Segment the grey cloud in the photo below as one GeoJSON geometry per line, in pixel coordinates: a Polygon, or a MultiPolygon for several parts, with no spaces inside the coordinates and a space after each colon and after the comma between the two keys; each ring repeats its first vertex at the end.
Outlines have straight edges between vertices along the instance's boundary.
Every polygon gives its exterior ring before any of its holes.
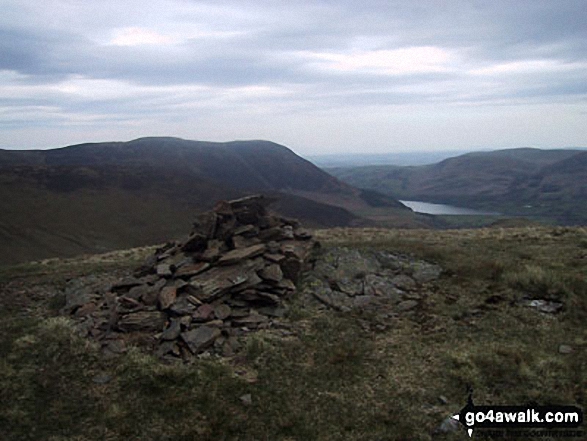
{"type": "MultiPolygon", "coordinates": [[[[0,16],[0,70],[14,71],[24,75],[19,84],[47,85],[74,77],[122,80],[140,88],[203,85],[212,89],[199,95],[164,96],[163,92],[139,93],[131,97],[103,96],[84,98],[57,92],[46,92],[37,96],[11,96],[0,99],[1,107],[54,106],[71,115],[112,114],[121,120],[138,119],[146,115],[180,115],[182,107],[214,100],[224,90],[230,91],[241,86],[273,86],[295,91],[293,95],[248,98],[271,106],[278,111],[311,112],[316,109],[329,109],[426,103],[521,101],[578,100],[586,96],[587,73],[585,69],[544,71],[475,77],[468,71],[501,63],[530,60],[551,60],[555,63],[587,62],[587,30],[584,1],[518,0],[459,1],[350,0],[278,2],[267,0],[198,2],[187,1],[169,2],[169,10],[161,17],[145,8],[138,14],[118,18],[114,12],[101,10],[96,21],[90,16],[98,8],[95,2],[86,10],[80,7],[75,13],[84,14],[74,26],[65,13],[45,22],[42,15],[52,13],[48,8],[32,21],[26,17],[7,24],[0,16]],[[423,74],[387,75],[375,71],[318,69],[297,52],[348,54],[354,50],[390,50],[411,46],[433,46],[455,52],[457,59],[453,71],[423,74]],[[206,36],[164,46],[114,46],[105,44],[113,29],[130,26],[156,28],[170,20],[229,33],[220,37],[206,36]]],[[[246,108],[244,99],[228,105],[246,108]]],[[[32,124],[28,117],[22,116],[23,125],[32,124]]],[[[11,11],[12,17],[19,15],[17,7],[11,11]]],[[[118,9],[127,3],[113,3],[118,9]]]]}

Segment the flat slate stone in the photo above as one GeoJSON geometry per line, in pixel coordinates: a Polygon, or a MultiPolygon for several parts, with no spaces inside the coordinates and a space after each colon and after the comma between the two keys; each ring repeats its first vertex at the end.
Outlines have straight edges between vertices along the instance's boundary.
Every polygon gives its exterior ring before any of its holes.
{"type": "Polygon", "coordinates": [[[138,300],[145,294],[146,294],[149,288],[150,288],[148,285],[142,284],[141,285],[133,286],[126,295],[128,297],[133,299],[138,300]]]}
{"type": "Polygon", "coordinates": [[[397,287],[403,290],[412,290],[416,288],[417,286],[416,282],[410,277],[406,275],[402,274],[396,276],[391,279],[391,283],[393,284],[397,287]]]}
{"type": "Polygon", "coordinates": [[[171,266],[168,264],[158,264],[156,268],[156,274],[161,277],[171,277],[172,275],[171,266]]]}
{"type": "Polygon", "coordinates": [[[193,319],[196,321],[206,321],[212,318],[212,314],[214,313],[214,309],[211,305],[207,304],[200,305],[193,315],[193,319]]]}
{"type": "Polygon", "coordinates": [[[241,266],[232,266],[228,267],[215,267],[190,280],[190,286],[194,289],[194,294],[200,301],[209,302],[221,296],[227,292],[246,283],[253,275],[257,277],[253,270],[241,266]]]}
{"type": "Polygon", "coordinates": [[[207,244],[207,237],[203,234],[195,233],[190,235],[186,242],[182,245],[182,251],[190,253],[201,252],[206,248],[207,244]]]}
{"type": "Polygon", "coordinates": [[[223,304],[219,304],[221,305],[217,305],[214,309],[214,313],[217,319],[223,320],[229,317],[231,313],[231,309],[229,305],[223,304]]]}
{"type": "Polygon", "coordinates": [[[271,253],[266,253],[262,256],[269,261],[276,263],[279,263],[285,259],[285,257],[283,254],[271,253]]]}
{"type": "Polygon", "coordinates": [[[267,266],[258,272],[258,275],[263,279],[272,282],[279,283],[283,278],[283,273],[279,265],[275,264],[272,264],[267,266]]]}
{"type": "Polygon", "coordinates": [[[406,311],[410,310],[414,308],[418,305],[418,302],[414,300],[405,300],[397,304],[397,309],[400,311],[406,311]]]}
{"type": "Polygon", "coordinates": [[[228,252],[219,259],[219,264],[223,265],[227,265],[231,264],[263,254],[265,250],[265,244],[260,244],[240,249],[236,249],[228,252]]]}
{"type": "Polygon", "coordinates": [[[571,346],[563,344],[561,344],[560,346],[559,344],[558,352],[561,354],[569,354],[575,351],[573,349],[571,346]]]}
{"type": "Polygon", "coordinates": [[[236,249],[241,249],[256,245],[261,243],[260,239],[259,239],[255,237],[233,236],[231,240],[232,240],[233,247],[236,249]]]}
{"type": "Polygon", "coordinates": [[[195,311],[196,307],[188,300],[187,295],[182,295],[169,307],[169,311],[177,315],[191,315],[195,311]]]}
{"type": "Polygon", "coordinates": [[[194,231],[210,239],[213,238],[216,231],[218,216],[213,211],[202,213],[197,215],[194,222],[194,231]]]}
{"type": "Polygon", "coordinates": [[[233,235],[237,236],[239,235],[243,235],[247,236],[252,235],[256,235],[258,232],[258,228],[251,224],[247,224],[242,226],[241,226],[234,229],[233,235]]]}
{"type": "Polygon", "coordinates": [[[134,277],[126,277],[113,284],[112,289],[116,291],[122,290],[126,288],[127,289],[129,289],[134,286],[140,285],[142,282],[138,279],[134,277]]]}
{"type": "Polygon", "coordinates": [[[175,273],[175,277],[184,277],[188,278],[201,273],[208,269],[210,266],[210,264],[206,262],[197,262],[199,263],[188,264],[181,266],[175,273]]]}
{"type": "Polygon", "coordinates": [[[213,344],[216,338],[218,338],[221,334],[220,329],[206,326],[201,326],[196,329],[181,333],[181,337],[193,354],[197,354],[213,344]]]}
{"type": "Polygon", "coordinates": [[[121,330],[129,332],[136,331],[146,331],[157,332],[161,331],[165,322],[165,315],[158,311],[140,311],[142,312],[130,313],[122,316],[118,322],[118,326],[121,330]]]}
{"type": "Polygon", "coordinates": [[[164,331],[161,335],[160,339],[163,341],[169,341],[177,339],[179,337],[181,330],[181,322],[178,320],[172,320],[170,326],[166,329],[164,331]]]}
{"type": "Polygon", "coordinates": [[[438,279],[442,272],[442,268],[440,266],[432,264],[425,262],[416,262],[414,266],[415,267],[412,276],[415,281],[419,283],[428,283],[437,279],[438,279]]]}
{"type": "Polygon", "coordinates": [[[162,310],[169,308],[175,301],[177,296],[177,288],[174,286],[167,286],[163,287],[159,294],[159,305],[162,310]]]}

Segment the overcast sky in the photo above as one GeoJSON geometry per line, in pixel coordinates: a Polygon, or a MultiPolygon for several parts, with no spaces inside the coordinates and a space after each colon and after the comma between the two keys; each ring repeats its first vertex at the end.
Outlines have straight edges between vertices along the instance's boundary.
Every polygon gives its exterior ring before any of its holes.
{"type": "Polygon", "coordinates": [[[49,148],[84,142],[128,140],[144,136],[172,136],[200,140],[266,139],[287,145],[299,154],[408,151],[417,150],[587,146],[587,0],[440,1],[346,0],[281,1],[258,0],[214,1],[168,0],[0,0],[0,148],[49,148]]]}

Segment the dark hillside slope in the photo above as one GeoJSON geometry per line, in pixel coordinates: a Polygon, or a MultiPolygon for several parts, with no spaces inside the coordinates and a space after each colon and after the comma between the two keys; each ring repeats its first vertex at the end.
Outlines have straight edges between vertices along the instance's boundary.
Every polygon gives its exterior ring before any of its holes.
{"type": "Polygon", "coordinates": [[[216,201],[258,192],[277,196],[276,209],[313,227],[368,225],[372,223],[351,212],[358,209],[367,210],[375,203],[393,217],[399,212],[403,224],[414,218],[413,213],[388,196],[367,194],[338,180],[298,156],[286,147],[264,141],[239,141],[228,143],[214,143],[189,141],[173,138],[143,138],[125,143],[86,144],[45,151],[0,151],[0,246],[7,252],[0,256],[0,263],[62,256],[158,243],[176,237],[186,231],[195,213],[210,209],[216,201]]]}
{"type": "Polygon", "coordinates": [[[183,140],[178,138],[154,138],[142,138],[128,142],[117,142],[82,144],[47,151],[15,152],[14,158],[0,156],[0,167],[4,164],[16,165],[19,159],[23,165],[79,166],[100,165],[141,165],[186,170],[208,179],[223,182],[230,186],[246,190],[278,190],[291,188],[301,190],[324,191],[348,191],[349,187],[297,155],[286,147],[269,141],[238,141],[222,143],[183,140]]]}

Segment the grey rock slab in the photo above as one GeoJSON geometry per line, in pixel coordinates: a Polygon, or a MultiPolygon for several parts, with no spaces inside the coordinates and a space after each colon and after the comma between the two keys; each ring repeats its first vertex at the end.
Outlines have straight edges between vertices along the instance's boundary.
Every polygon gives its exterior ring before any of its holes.
{"type": "Polygon", "coordinates": [[[201,255],[201,259],[205,261],[212,262],[216,261],[226,249],[224,242],[219,240],[214,239],[209,241],[205,250],[201,255]]]}
{"type": "Polygon", "coordinates": [[[299,259],[292,257],[288,257],[280,263],[280,267],[283,273],[284,277],[288,279],[297,281],[302,269],[302,263],[299,259]]]}
{"type": "Polygon", "coordinates": [[[358,295],[360,296],[355,296],[352,300],[353,307],[358,308],[363,308],[371,304],[375,299],[375,297],[370,295],[358,295]]]}
{"type": "Polygon", "coordinates": [[[260,244],[261,242],[258,238],[252,237],[252,238],[240,236],[233,236],[231,240],[234,248],[237,249],[241,249],[260,244]]]}
{"type": "Polygon", "coordinates": [[[246,317],[250,315],[250,313],[249,309],[243,308],[232,308],[231,311],[230,317],[236,319],[246,317]]]}
{"type": "MultiPolygon", "coordinates": [[[[64,292],[66,304],[63,309],[63,313],[69,314],[78,308],[94,300],[98,301],[98,300],[102,295],[110,286],[97,276],[88,276],[74,279],[68,281],[65,287],[64,292]]],[[[134,277],[133,280],[137,281],[134,277]]]]}
{"type": "Polygon", "coordinates": [[[275,264],[271,264],[260,270],[257,274],[263,279],[272,282],[276,283],[280,282],[283,278],[283,273],[279,265],[275,264]]]}
{"type": "Polygon", "coordinates": [[[309,253],[311,248],[307,242],[291,241],[287,241],[281,243],[281,251],[286,257],[290,257],[295,258],[303,262],[307,257],[309,253]]]}
{"type": "Polygon", "coordinates": [[[280,306],[266,306],[268,307],[263,307],[258,309],[258,312],[269,317],[282,318],[287,314],[288,310],[287,308],[280,306]]]}
{"type": "Polygon", "coordinates": [[[244,248],[232,250],[222,256],[219,260],[219,264],[224,265],[228,265],[263,254],[266,248],[264,244],[259,244],[244,248]]]}
{"type": "Polygon", "coordinates": [[[192,233],[185,242],[182,247],[182,251],[189,253],[196,253],[204,251],[206,249],[208,238],[206,235],[198,233],[192,233]]]}
{"type": "Polygon", "coordinates": [[[126,332],[141,331],[159,332],[163,328],[165,321],[165,315],[158,311],[139,311],[141,312],[131,313],[121,316],[117,324],[119,329],[126,332]]]}
{"type": "Polygon", "coordinates": [[[124,340],[120,339],[111,339],[109,340],[105,340],[102,344],[102,349],[110,352],[116,354],[121,354],[126,352],[127,350],[126,344],[125,344],[124,340]]]}
{"type": "Polygon", "coordinates": [[[263,256],[265,259],[271,262],[275,263],[279,263],[285,259],[285,257],[283,254],[275,253],[265,253],[263,256]]]}
{"type": "Polygon", "coordinates": [[[292,291],[292,292],[296,290],[296,286],[293,281],[287,278],[284,278],[278,282],[275,286],[277,288],[282,289],[286,291],[292,291]]]}
{"type": "Polygon", "coordinates": [[[333,285],[333,288],[350,296],[360,295],[363,294],[364,288],[364,281],[356,279],[350,279],[346,277],[336,280],[332,280],[331,284],[333,285]]]}
{"type": "Polygon", "coordinates": [[[548,314],[554,314],[560,311],[563,307],[563,303],[555,301],[548,300],[542,299],[531,299],[525,301],[525,304],[530,307],[534,308],[543,313],[548,314]]]}
{"type": "Polygon", "coordinates": [[[337,291],[333,291],[327,287],[319,287],[311,291],[314,297],[326,305],[332,308],[343,311],[349,309],[353,306],[352,301],[346,294],[337,291]]]}
{"type": "Polygon", "coordinates": [[[257,294],[260,301],[265,304],[276,305],[280,304],[281,300],[279,296],[271,293],[261,291],[257,291],[257,294]]]}
{"type": "Polygon", "coordinates": [[[244,317],[234,318],[233,323],[238,326],[247,326],[256,325],[267,322],[268,318],[262,314],[254,313],[244,317]]]}
{"type": "Polygon", "coordinates": [[[93,377],[92,380],[93,383],[101,385],[109,383],[114,378],[110,375],[105,373],[101,373],[93,377]]]}
{"type": "Polygon", "coordinates": [[[388,269],[394,271],[398,271],[402,270],[405,266],[402,258],[397,255],[386,251],[379,251],[375,256],[380,265],[382,269],[388,269]]]}
{"type": "Polygon", "coordinates": [[[156,266],[156,273],[158,276],[168,278],[166,277],[171,277],[172,275],[171,265],[163,263],[156,266]]]}
{"type": "Polygon", "coordinates": [[[418,305],[418,302],[414,300],[405,300],[397,304],[397,310],[400,311],[405,312],[403,311],[408,311],[414,308],[418,305]]]}
{"type": "Polygon", "coordinates": [[[379,276],[372,274],[367,274],[364,279],[365,287],[364,294],[371,295],[380,296],[395,302],[400,302],[403,291],[399,290],[391,281],[389,278],[379,276]]]}
{"type": "Polygon", "coordinates": [[[216,213],[212,211],[207,212],[196,215],[193,225],[193,232],[201,235],[209,239],[213,238],[215,234],[218,220],[218,217],[216,213]]]}
{"type": "Polygon", "coordinates": [[[442,272],[442,268],[440,266],[432,264],[425,262],[420,261],[412,263],[413,274],[412,272],[412,277],[416,282],[421,283],[428,283],[433,281],[439,278],[442,272]]]}
{"type": "Polygon", "coordinates": [[[158,348],[156,352],[157,357],[162,357],[168,354],[171,354],[175,356],[179,357],[181,353],[179,348],[176,342],[174,341],[162,341],[158,348]]]}
{"type": "Polygon", "coordinates": [[[193,320],[196,321],[206,321],[212,319],[213,313],[214,315],[214,310],[215,310],[213,306],[209,304],[204,304],[200,306],[199,306],[195,312],[192,316],[193,320]]]}
{"type": "Polygon", "coordinates": [[[129,289],[134,286],[139,285],[142,283],[140,280],[134,277],[125,277],[112,285],[112,290],[119,292],[120,290],[129,289]]]}
{"type": "Polygon", "coordinates": [[[181,322],[178,320],[172,320],[168,328],[166,328],[163,332],[160,337],[160,340],[167,341],[169,341],[174,340],[178,338],[181,332],[181,322]]]}
{"type": "Polygon", "coordinates": [[[391,279],[391,283],[401,290],[405,290],[407,291],[416,289],[417,285],[414,279],[404,274],[401,274],[396,276],[391,279]]]}
{"type": "Polygon", "coordinates": [[[221,320],[223,320],[229,317],[231,313],[231,309],[229,305],[225,304],[221,304],[214,307],[214,313],[215,317],[221,320]]]}
{"type": "Polygon", "coordinates": [[[196,306],[188,300],[188,295],[180,295],[176,300],[169,308],[169,311],[176,315],[190,315],[196,310],[196,306]]]}
{"type": "Polygon", "coordinates": [[[351,279],[371,273],[377,272],[380,268],[379,262],[375,256],[367,252],[361,252],[358,250],[341,247],[332,249],[326,253],[316,262],[315,271],[321,276],[334,279],[350,278],[351,279]]]}
{"type": "Polygon", "coordinates": [[[133,299],[138,300],[145,294],[146,294],[150,287],[149,285],[142,284],[140,285],[134,286],[130,289],[126,295],[126,297],[132,298],[133,299]]]}
{"type": "Polygon", "coordinates": [[[162,310],[169,308],[175,301],[177,296],[177,288],[174,286],[166,286],[161,289],[159,296],[159,305],[162,310]]]}
{"type": "Polygon", "coordinates": [[[211,301],[219,297],[233,288],[246,283],[252,275],[250,271],[239,266],[231,266],[229,267],[215,267],[208,271],[193,279],[190,284],[194,289],[194,294],[200,301],[211,301]]]}
{"type": "Polygon", "coordinates": [[[243,405],[247,406],[251,406],[253,402],[252,399],[252,395],[250,394],[245,394],[240,397],[239,398],[243,405]]]}
{"type": "Polygon", "coordinates": [[[187,278],[194,276],[203,272],[207,270],[210,266],[210,264],[206,262],[199,262],[197,263],[189,263],[182,266],[176,270],[175,275],[176,277],[187,278]]]}
{"type": "Polygon", "coordinates": [[[160,290],[166,285],[167,281],[166,279],[161,279],[152,286],[150,286],[148,290],[141,296],[141,300],[145,305],[152,306],[157,304],[160,290]]]}
{"type": "Polygon", "coordinates": [[[85,305],[91,302],[95,297],[93,291],[85,289],[81,289],[79,290],[70,290],[65,292],[66,304],[63,309],[66,313],[70,313],[76,309],[85,305]]]}
{"type": "Polygon", "coordinates": [[[574,352],[574,350],[571,346],[563,344],[561,344],[558,348],[558,352],[561,354],[569,354],[573,352],[574,352]]]}
{"type": "Polygon", "coordinates": [[[247,224],[241,226],[234,229],[233,234],[235,236],[241,235],[250,237],[258,234],[258,228],[255,226],[251,224],[247,224]]]}
{"type": "Polygon", "coordinates": [[[199,353],[213,344],[215,339],[221,335],[220,329],[213,327],[201,326],[193,330],[181,333],[181,337],[193,354],[197,354],[199,353]]]}

